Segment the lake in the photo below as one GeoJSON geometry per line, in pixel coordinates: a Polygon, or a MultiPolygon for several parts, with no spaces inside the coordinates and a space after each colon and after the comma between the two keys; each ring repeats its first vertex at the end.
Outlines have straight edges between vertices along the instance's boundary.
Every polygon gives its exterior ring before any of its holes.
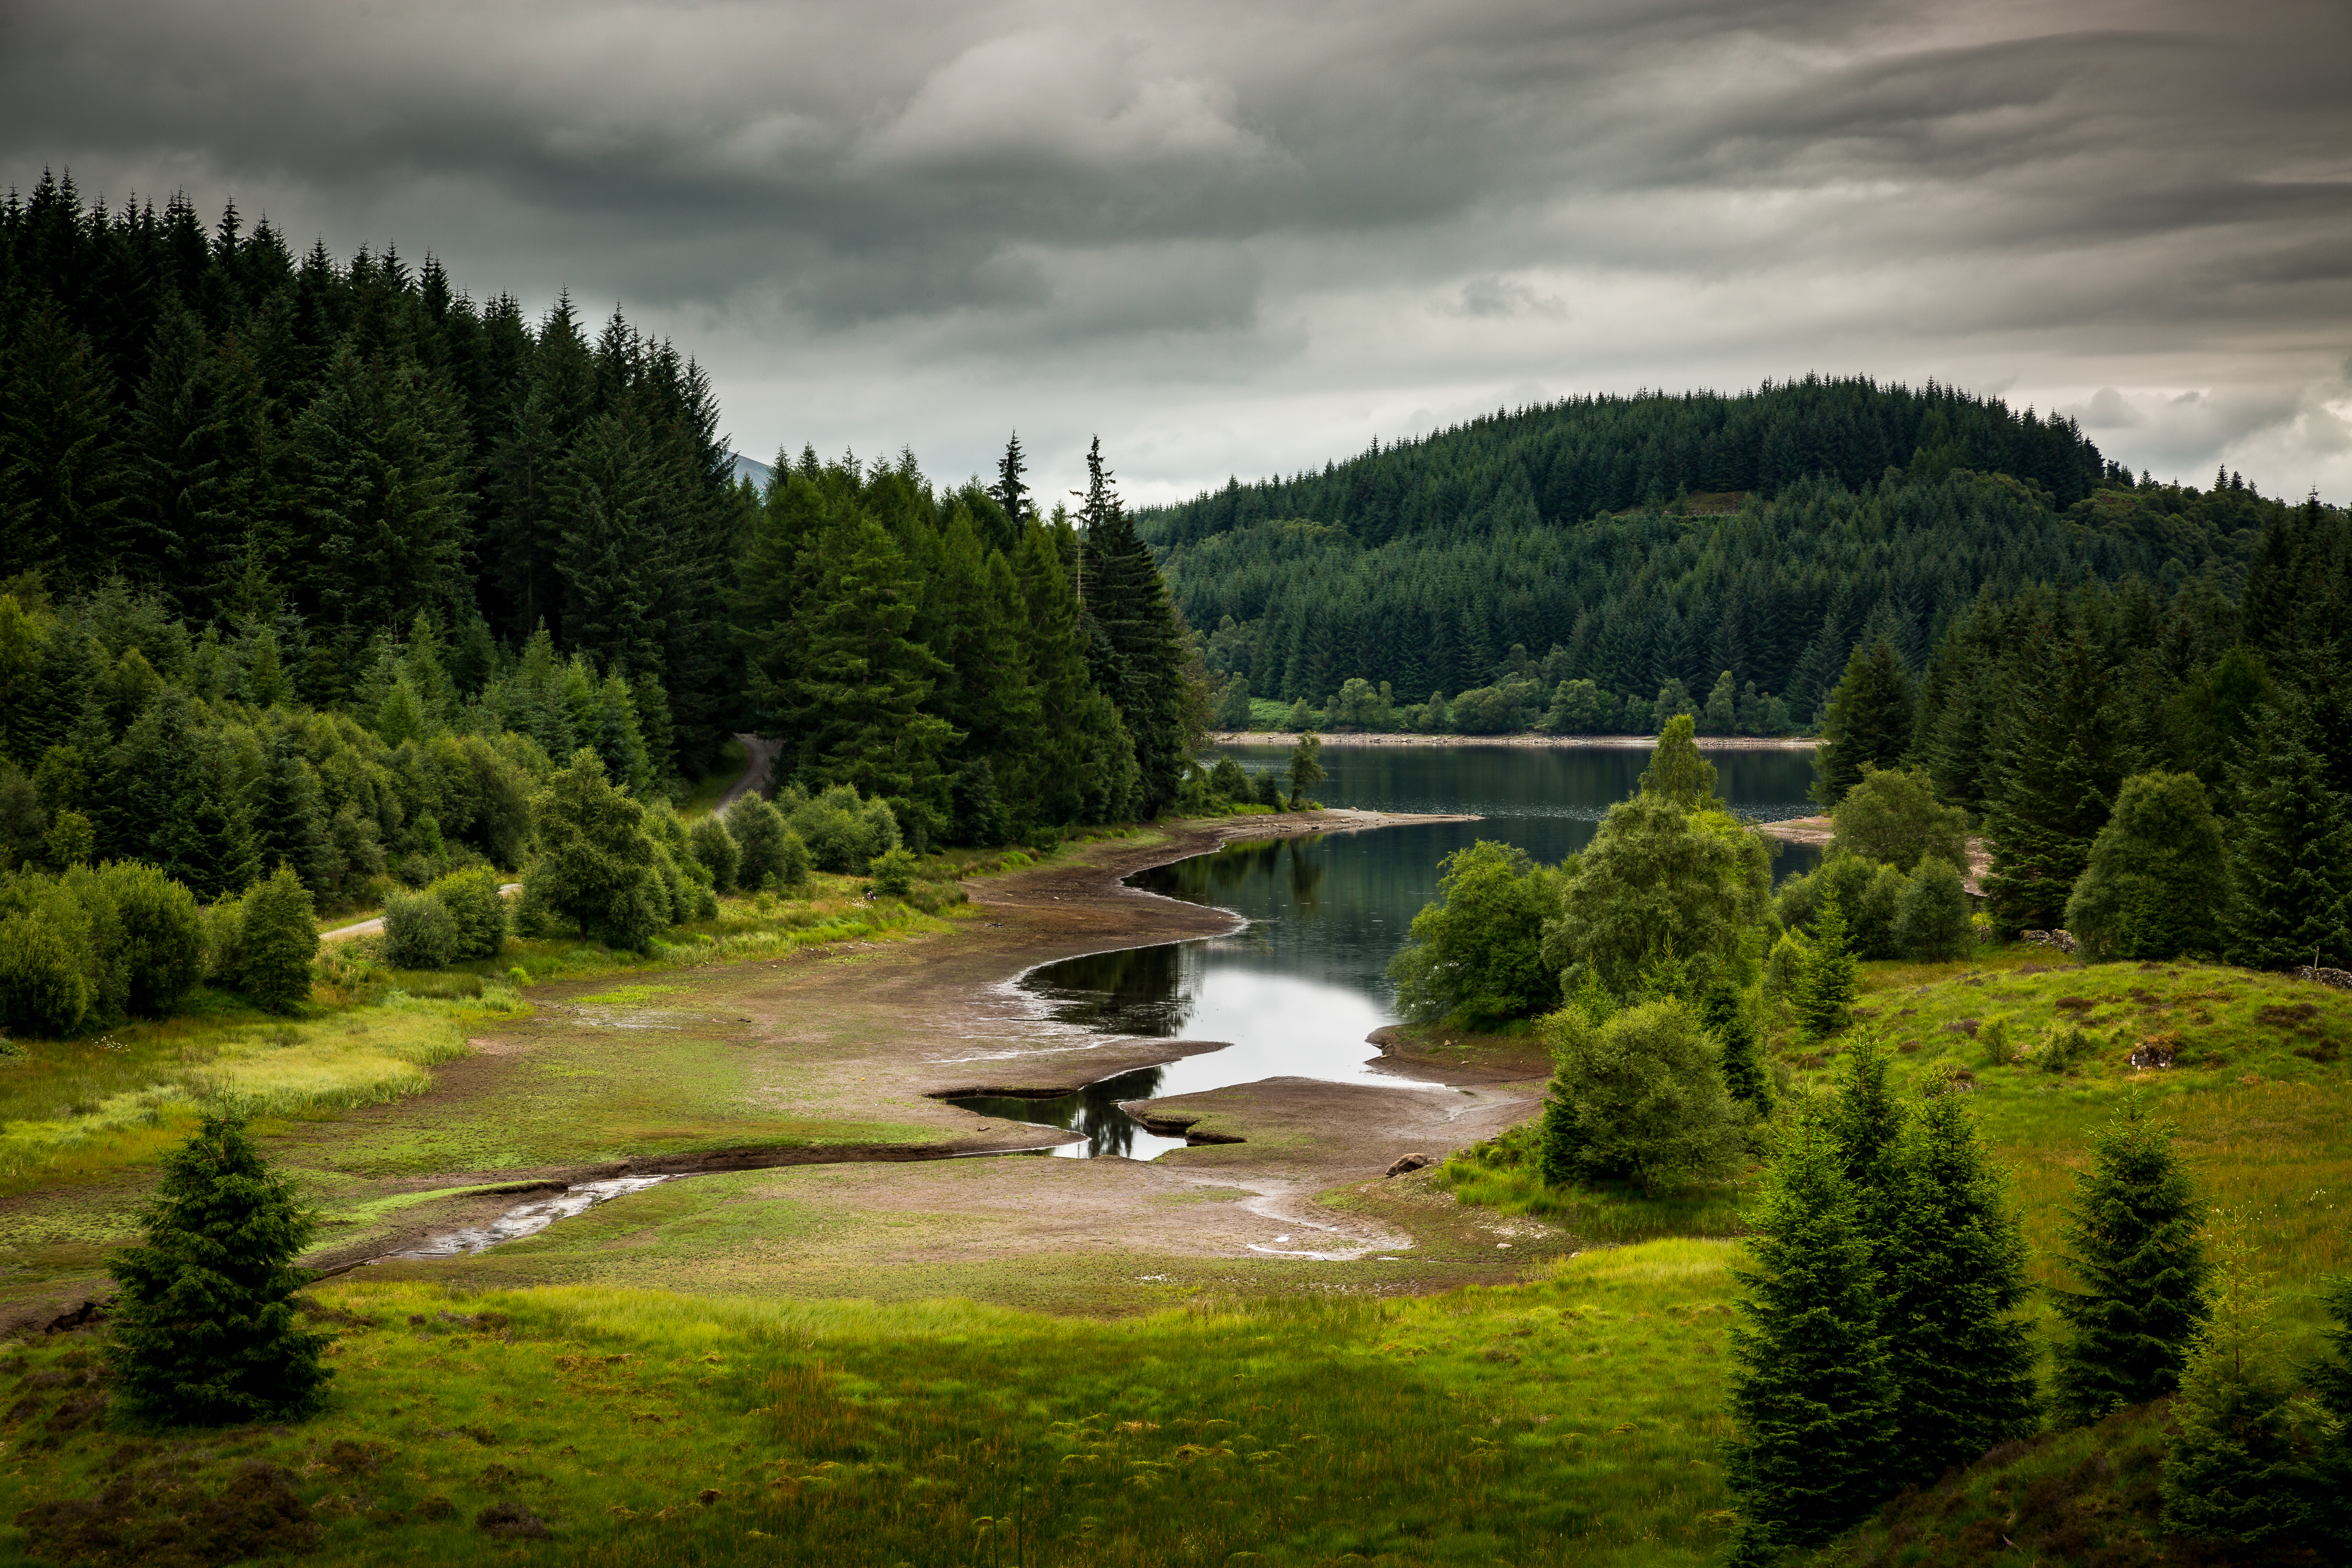
{"type": "MultiPolygon", "coordinates": [[[[1055,1152],[1069,1157],[1151,1158],[1184,1142],[1150,1133],[1117,1109],[1118,1101],[1193,1092],[1278,1076],[1400,1084],[1398,1074],[1373,1071],[1370,1031],[1397,1020],[1385,969],[1417,912],[1434,894],[1443,858],[1482,838],[1507,842],[1553,863],[1589,844],[1607,806],[1634,791],[1649,752],[1633,747],[1543,748],[1507,745],[1326,746],[1327,781],[1310,793],[1324,805],[1408,813],[1478,814],[1480,822],[1433,824],[1244,844],[1135,874],[1131,886],[1235,911],[1250,923],[1234,935],[1070,959],[1032,970],[1019,983],[1053,1017],[1119,1035],[1229,1041],[1227,1048],[1108,1079],[1080,1094],[1050,1100],[978,1097],[954,1102],[992,1116],[1078,1131],[1087,1136],[1055,1152]]],[[[1758,821],[1812,815],[1806,793],[1814,777],[1809,752],[1743,749],[1706,753],[1717,769],[1717,794],[1736,814],[1758,821]]],[[[1254,772],[1287,763],[1285,747],[1221,748],[1254,772]]],[[[1811,869],[1819,852],[1784,845],[1774,863],[1775,879],[1811,869]]]]}

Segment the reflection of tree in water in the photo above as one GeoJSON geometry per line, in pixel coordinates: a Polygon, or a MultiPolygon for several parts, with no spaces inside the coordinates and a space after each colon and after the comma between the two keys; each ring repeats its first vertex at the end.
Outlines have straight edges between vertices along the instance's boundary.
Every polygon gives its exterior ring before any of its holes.
{"type": "Polygon", "coordinates": [[[1056,1020],[1118,1034],[1171,1037],[1180,1030],[1187,1012],[1182,993],[1182,952],[1181,944],[1169,943],[1079,957],[1045,966],[1028,978],[1024,986],[1047,999],[1056,1020]]]}
{"type": "Polygon", "coordinates": [[[1309,852],[1321,842],[1319,835],[1238,845],[1139,873],[1133,884],[1155,892],[1198,903],[1223,904],[1255,879],[1273,887],[1285,880],[1302,913],[1312,913],[1319,906],[1321,888],[1329,868],[1322,857],[1309,852]]]}
{"type": "Polygon", "coordinates": [[[1319,910],[1319,893],[1328,868],[1320,857],[1310,857],[1306,851],[1311,840],[1293,839],[1288,842],[1288,881],[1293,899],[1302,915],[1313,915],[1319,910]]]}
{"type": "Polygon", "coordinates": [[[1086,1136],[1089,1157],[1129,1157],[1139,1125],[1118,1109],[1120,1101],[1152,1098],[1162,1081],[1162,1068],[1151,1067],[1124,1073],[1087,1087],[1077,1094],[1051,1099],[987,1096],[960,1097],[950,1102],[984,1116],[1077,1131],[1086,1136]]]}

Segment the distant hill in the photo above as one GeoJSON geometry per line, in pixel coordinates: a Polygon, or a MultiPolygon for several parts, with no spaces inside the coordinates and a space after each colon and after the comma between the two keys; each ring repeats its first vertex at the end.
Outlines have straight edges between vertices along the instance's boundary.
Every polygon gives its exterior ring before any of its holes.
{"type": "Polygon", "coordinates": [[[1944,625],[1982,588],[2141,575],[2168,586],[2210,568],[2231,593],[2261,525],[2280,508],[2246,489],[2139,486],[2068,421],[1948,389],[1811,377],[1745,393],[1586,397],[1495,415],[1290,477],[1227,487],[1138,515],[1189,621],[1209,637],[1212,666],[1247,674],[1255,696],[1321,700],[1349,677],[1392,682],[1399,701],[1483,685],[1529,658],[1625,696],[1653,696],[1669,678],[1704,693],[1722,671],[1785,698],[1800,721],[1815,710],[1857,639],[1886,630],[1916,668],[1944,625]]]}
{"type": "Polygon", "coordinates": [[[748,479],[763,493],[772,482],[773,470],[770,466],[739,453],[732,453],[731,458],[733,477],[738,480],[748,479]]]}

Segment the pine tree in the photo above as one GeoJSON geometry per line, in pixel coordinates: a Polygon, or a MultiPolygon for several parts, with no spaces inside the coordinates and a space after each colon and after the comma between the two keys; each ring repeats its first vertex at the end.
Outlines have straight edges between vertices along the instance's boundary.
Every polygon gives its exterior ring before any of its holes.
{"type": "Polygon", "coordinates": [[[1821,775],[1811,794],[1825,807],[1835,807],[1863,778],[1864,765],[1889,769],[1899,765],[1909,745],[1913,725],[1913,698],[1908,673],[1892,639],[1881,635],[1865,647],[1858,644],[1850,656],[1843,676],[1830,700],[1815,763],[1821,775]]]}
{"type": "Polygon", "coordinates": [[[1948,1094],[1929,1100],[1913,1117],[1896,1153],[1887,1223],[1879,1244],[1881,1314],[1896,1394],[1895,1440],[1899,1479],[1924,1485],[2003,1440],[2029,1434],[2037,1421],[2036,1347],[2028,1325],[2015,1315],[2031,1290],[2024,1273],[2026,1251],[2019,1214],[1962,1099],[1948,1094]]]}
{"type": "Polygon", "coordinates": [[[2066,905],[2067,927],[2091,957],[2165,961],[2192,951],[2211,952],[2231,906],[2227,867],[2220,831],[2200,781],[2194,773],[2145,773],[2125,780],[2109,819],[2094,841],[2088,863],[2066,905]]]}
{"type": "Polygon", "coordinates": [[[313,900],[290,866],[281,861],[269,878],[256,884],[243,898],[237,947],[237,984],[264,1008],[278,1013],[293,1013],[310,995],[312,979],[311,965],[319,948],[313,900]]]}
{"type": "Polygon", "coordinates": [[[1986,885],[1993,918],[2002,930],[2045,929],[2062,925],[2067,898],[2089,860],[2092,845],[2105,824],[2126,768],[2118,751],[2109,697],[2109,676],[2097,649],[2080,633],[2048,655],[2049,668],[2030,668],[2042,660],[2040,650],[2021,651],[1996,750],[2001,776],[1985,821],[1992,867],[1986,885]]]}
{"type": "Polygon", "coordinates": [[[1141,783],[1143,815],[1155,816],[1175,801],[1194,738],[1185,732],[1183,626],[1149,550],[1139,539],[1104,468],[1097,437],[1087,457],[1089,480],[1081,511],[1081,607],[1087,621],[1099,635],[1090,639],[1090,659],[1097,686],[1113,700],[1133,743],[1141,783]]]}
{"type": "Polygon", "coordinates": [[[2068,1331],[2055,1352],[2058,1405],[2071,1419],[2086,1422],[2174,1391],[2194,1337],[2210,1314],[2205,1293],[2208,1270],[2188,1177],[2170,1144],[2170,1130],[2149,1122],[2142,1100],[2135,1096],[2092,1141],[2092,1166],[2078,1176],[2065,1237],[2081,1289],[2055,1292],[2053,1303],[2068,1331]]]}
{"type": "Polygon", "coordinates": [[[2170,1533],[2239,1546],[2254,1546],[2301,1531],[2312,1513],[2307,1477],[2285,1415],[2288,1392],[2269,1364],[2263,1345],[2271,1333],[2270,1310],[2242,1218],[2216,1210],[2213,1226],[2210,1316],[2197,1332],[2172,1410],[2178,1431],[2166,1454],[2161,1483],[2165,1525],[2170,1533]]]}
{"type": "Polygon", "coordinates": [[[1010,436],[1005,453],[998,464],[998,482],[989,491],[1016,531],[1035,515],[1029,499],[1029,488],[1023,479],[1026,468],[1017,431],[1010,436]]]}
{"type": "Polygon", "coordinates": [[[328,814],[318,773],[301,752],[296,732],[289,727],[272,740],[264,772],[254,784],[250,812],[256,855],[260,864],[291,863],[297,874],[316,897],[327,897],[341,880],[341,868],[328,827],[328,814]]]}
{"type": "Polygon", "coordinates": [[[314,1234],[315,1223],[287,1178],[266,1163],[240,1118],[206,1113],[195,1136],[166,1156],[142,1245],[116,1252],[107,1267],[123,1289],[110,1322],[113,1384],[131,1414],[160,1424],[215,1426],[297,1419],[315,1412],[331,1373],[320,1360],[332,1336],[302,1330],[296,1322],[293,1296],[310,1278],[291,1264],[314,1234]]]}
{"type": "Polygon", "coordinates": [[[2352,962],[2352,805],[2331,786],[2325,760],[2306,742],[2300,711],[2277,706],[2264,711],[2242,766],[2235,771],[2237,808],[2228,838],[2233,900],[2227,929],[2228,960],[2246,967],[2277,969],[2313,963],[2339,967],[2352,962]]]}
{"type": "Polygon", "coordinates": [[[1748,1215],[1750,1263],[1736,1270],[1742,1322],[1731,1331],[1733,1360],[1728,1402],[1737,1435],[1725,1454],[1726,1479],[1740,1514],[1732,1560],[1758,1563],[1831,1539],[1867,1514],[1885,1496],[1896,1393],[1878,1321],[1877,1280],[1842,1155],[1828,1131],[1809,1118],[1793,1127],[1748,1215]]]}
{"type": "Polygon", "coordinates": [[[1852,950],[1849,927],[1839,900],[1832,891],[1822,902],[1811,934],[1803,939],[1803,961],[1791,998],[1797,1012],[1801,1034],[1809,1041],[1823,1040],[1845,1028],[1851,1020],[1851,1009],[1857,992],[1856,961],[1852,950]]]}
{"type": "Polygon", "coordinates": [[[53,297],[28,312],[0,363],[0,561],[9,562],[11,572],[42,569],[55,591],[93,586],[112,564],[106,552],[124,503],[127,475],[113,433],[117,419],[103,363],[53,297]]]}
{"type": "Polygon", "coordinates": [[[1839,1151],[1867,1234],[1876,1245],[1886,1237],[1901,1179],[1902,1144],[1910,1121],[1910,1110],[1897,1096],[1891,1077],[1891,1057],[1881,1039],[1866,1034],[1852,1043],[1840,1068],[1838,1092],[1827,1117],[1827,1127],[1839,1151]]]}

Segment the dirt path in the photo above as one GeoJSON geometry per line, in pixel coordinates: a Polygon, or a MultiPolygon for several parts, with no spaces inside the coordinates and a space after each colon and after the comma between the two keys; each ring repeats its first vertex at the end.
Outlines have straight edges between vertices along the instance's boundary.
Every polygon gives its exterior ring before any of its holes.
{"type": "Polygon", "coordinates": [[[719,797],[711,807],[713,814],[723,814],[745,795],[756,789],[764,793],[775,759],[781,749],[781,742],[749,733],[738,732],[733,738],[743,747],[747,761],[742,773],[719,797]]]}

